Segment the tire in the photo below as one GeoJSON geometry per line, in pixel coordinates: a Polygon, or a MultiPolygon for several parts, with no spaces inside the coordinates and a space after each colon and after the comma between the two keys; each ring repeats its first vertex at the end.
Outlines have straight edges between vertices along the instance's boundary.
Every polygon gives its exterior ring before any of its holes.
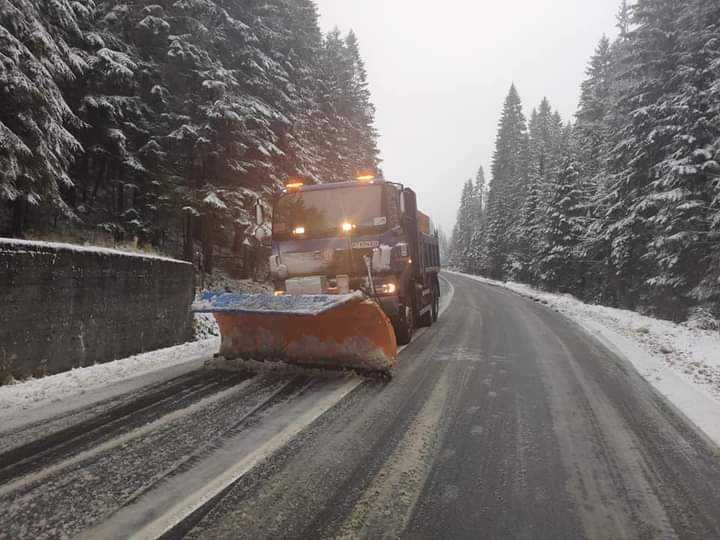
{"type": "Polygon", "coordinates": [[[438,317],[439,307],[439,290],[436,285],[432,285],[430,310],[426,312],[420,317],[419,322],[419,326],[424,327],[431,327],[433,323],[437,321],[438,317]]]}
{"type": "MultiPolygon", "coordinates": [[[[419,318],[418,326],[422,327],[428,327],[432,326],[434,320],[433,318],[432,307],[431,309],[422,314],[419,318]]],[[[434,304],[434,297],[431,302],[434,304]]]]}
{"type": "Polygon", "coordinates": [[[395,331],[397,344],[400,346],[409,344],[412,338],[413,330],[412,311],[402,304],[400,307],[400,314],[393,321],[393,326],[395,331]]]}

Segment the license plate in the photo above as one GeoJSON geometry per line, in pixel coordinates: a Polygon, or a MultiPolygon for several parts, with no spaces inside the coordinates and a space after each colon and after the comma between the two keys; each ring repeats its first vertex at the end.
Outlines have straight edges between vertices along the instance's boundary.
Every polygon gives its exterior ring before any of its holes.
{"type": "Polygon", "coordinates": [[[353,249],[371,249],[377,247],[379,247],[379,241],[356,241],[358,242],[353,242],[352,245],[353,249]]]}

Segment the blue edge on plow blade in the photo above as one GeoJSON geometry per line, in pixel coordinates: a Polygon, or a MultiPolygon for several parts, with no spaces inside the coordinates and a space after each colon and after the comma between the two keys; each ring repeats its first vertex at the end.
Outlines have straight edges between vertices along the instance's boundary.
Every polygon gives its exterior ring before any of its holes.
{"type": "Polygon", "coordinates": [[[360,293],[356,293],[341,295],[321,295],[275,296],[267,294],[213,293],[207,292],[202,294],[200,299],[192,305],[192,313],[234,313],[268,315],[282,315],[315,316],[322,314],[347,303],[364,300],[364,296],[360,293]]]}

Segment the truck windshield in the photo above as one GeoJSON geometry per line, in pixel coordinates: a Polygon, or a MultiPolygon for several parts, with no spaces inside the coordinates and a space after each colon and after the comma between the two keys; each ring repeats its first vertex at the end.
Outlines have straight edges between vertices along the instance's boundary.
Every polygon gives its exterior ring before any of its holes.
{"type": "Polygon", "coordinates": [[[276,204],[273,232],[277,236],[291,235],[296,228],[303,228],[307,236],[335,234],[339,231],[344,223],[350,223],[357,229],[363,229],[386,226],[388,218],[384,215],[382,201],[383,195],[382,186],[372,185],[285,193],[276,204]]]}

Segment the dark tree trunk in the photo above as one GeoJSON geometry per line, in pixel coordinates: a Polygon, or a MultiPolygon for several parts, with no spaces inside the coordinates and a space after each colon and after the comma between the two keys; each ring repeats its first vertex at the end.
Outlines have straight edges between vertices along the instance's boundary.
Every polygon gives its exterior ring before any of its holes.
{"type": "Polygon", "coordinates": [[[93,161],[91,156],[86,154],[83,158],[83,162],[84,174],[81,181],[82,187],[82,202],[87,204],[88,200],[88,188],[89,180],[91,176],[93,168],[93,161]]]}
{"type": "Polygon", "coordinates": [[[184,224],[183,245],[183,255],[185,260],[194,263],[194,237],[193,233],[194,223],[193,216],[189,213],[187,213],[185,219],[183,220],[184,224]]]}
{"type": "Polygon", "coordinates": [[[213,268],[213,244],[208,240],[203,241],[203,260],[204,272],[211,275],[213,268]]]}
{"type": "Polygon", "coordinates": [[[103,159],[103,164],[98,168],[98,172],[96,176],[96,179],[92,195],[92,199],[93,203],[96,200],[100,185],[106,183],[107,178],[108,174],[108,170],[109,166],[107,157],[103,159]]]}
{"type": "Polygon", "coordinates": [[[213,244],[212,240],[213,226],[213,219],[212,215],[207,214],[203,216],[202,225],[202,235],[203,263],[204,271],[209,274],[212,273],[213,265],[213,244]]]}
{"type": "Polygon", "coordinates": [[[11,229],[11,236],[18,238],[24,238],[24,233],[27,214],[27,202],[24,198],[20,197],[12,202],[12,207],[13,213],[11,229]]]}
{"type": "Polygon", "coordinates": [[[122,215],[125,209],[124,206],[125,193],[124,192],[124,186],[122,182],[117,182],[117,203],[118,215],[122,215]]]}

